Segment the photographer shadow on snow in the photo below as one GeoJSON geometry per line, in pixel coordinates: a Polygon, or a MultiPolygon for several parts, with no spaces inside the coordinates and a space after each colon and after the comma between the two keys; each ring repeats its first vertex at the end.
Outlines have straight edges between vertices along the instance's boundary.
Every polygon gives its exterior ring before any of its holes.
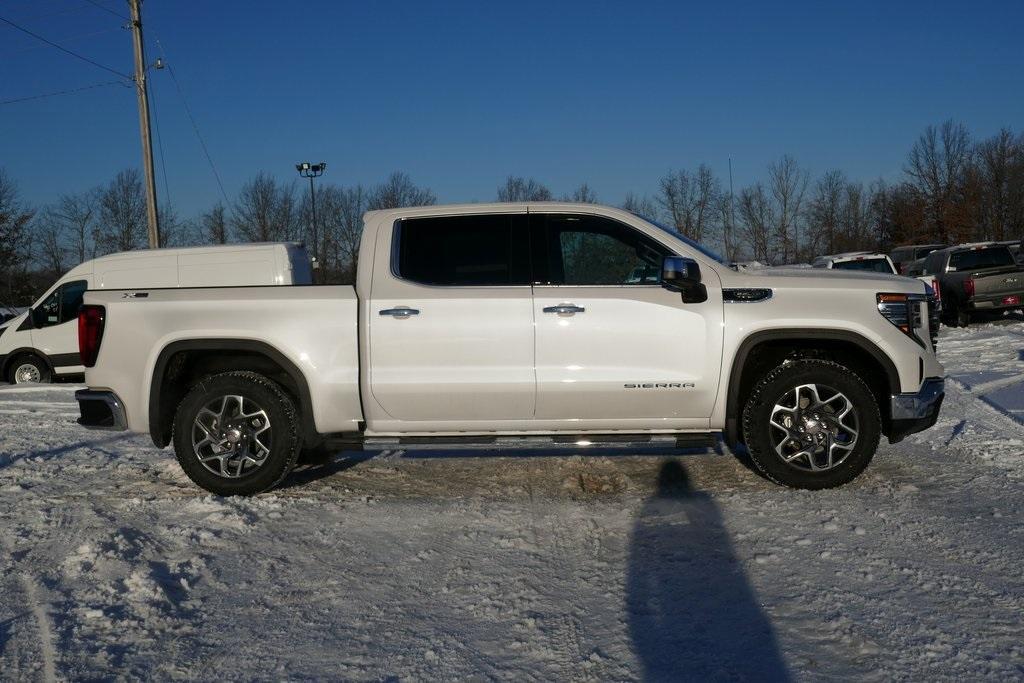
{"type": "Polygon", "coordinates": [[[708,494],[693,489],[684,466],[674,459],[665,463],[660,470],[657,491],[643,506],[632,535],[628,568],[626,604],[631,639],[645,680],[737,680],[786,681],[790,679],[769,620],[758,603],[757,598],[734,551],[717,505],[708,494]]]}

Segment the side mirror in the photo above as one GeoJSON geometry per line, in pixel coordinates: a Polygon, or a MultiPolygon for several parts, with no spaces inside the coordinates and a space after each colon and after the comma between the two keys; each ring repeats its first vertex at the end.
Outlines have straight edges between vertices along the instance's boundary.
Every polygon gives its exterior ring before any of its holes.
{"type": "Polygon", "coordinates": [[[706,287],[702,284],[699,264],[691,258],[678,256],[666,256],[663,262],[661,276],[661,283],[663,287],[672,291],[680,292],[684,303],[700,303],[707,300],[707,294],[706,287]]]}

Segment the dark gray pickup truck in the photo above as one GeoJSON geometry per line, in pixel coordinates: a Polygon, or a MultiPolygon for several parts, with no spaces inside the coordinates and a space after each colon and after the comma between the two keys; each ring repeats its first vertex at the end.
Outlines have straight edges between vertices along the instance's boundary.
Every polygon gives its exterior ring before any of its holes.
{"type": "Polygon", "coordinates": [[[1024,272],[1006,245],[994,243],[976,243],[940,249],[928,255],[924,262],[923,275],[933,277],[941,300],[944,320],[949,325],[967,326],[973,315],[1022,308],[1024,299],[1024,272]]]}

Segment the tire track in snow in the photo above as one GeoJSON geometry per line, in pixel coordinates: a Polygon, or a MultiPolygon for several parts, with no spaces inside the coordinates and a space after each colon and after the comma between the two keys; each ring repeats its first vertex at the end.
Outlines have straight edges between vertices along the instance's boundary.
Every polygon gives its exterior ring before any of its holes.
{"type": "Polygon", "coordinates": [[[52,683],[56,680],[55,661],[55,652],[53,644],[52,627],[44,605],[39,602],[37,584],[30,576],[23,574],[21,578],[23,589],[38,630],[38,641],[42,658],[43,668],[43,680],[47,683],[52,683]]]}

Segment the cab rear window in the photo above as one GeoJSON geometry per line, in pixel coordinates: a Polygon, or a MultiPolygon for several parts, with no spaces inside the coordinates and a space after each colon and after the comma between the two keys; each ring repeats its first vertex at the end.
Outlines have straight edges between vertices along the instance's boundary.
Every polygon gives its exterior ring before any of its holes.
{"type": "Polygon", "coordinates": [[[1002,246],[988,247],[953,253],[950,258],[950,265],[958,271],[1010,266],[1015,265],[1015,260],[1007,247],[1002,246]]]}
{"type": "Polygon", "coordinates": [[[873,259],[865,259],[837,262],[833,264],[833,269],[846,270],[853,270],[892,274],[894,273],[887,260],[879,258],[873,259]]]}

